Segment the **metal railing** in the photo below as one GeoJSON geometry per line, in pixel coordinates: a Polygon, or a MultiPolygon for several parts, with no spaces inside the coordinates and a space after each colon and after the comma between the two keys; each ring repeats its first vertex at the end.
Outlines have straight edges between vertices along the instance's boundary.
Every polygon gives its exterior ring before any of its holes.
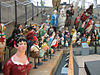
{"type": "MultiPolygon", "coordinates": [[[[38,2],[37,2],[37,6],[34,6],[33,3],[27,2],[28,1],[22,2],[20,2],[17,0],[13,1],[7,2],[0,2],[1,4],[0,3],[1,7],[0,5],[1,12],[0,10],[1,15],[0,16],[0,22],[1,22],[7,25],[11,23],[11,22],[15,22],[15,25],[17,25],[17,23],[23,23],[27,24],[27,20],[28,21],[32,19],[33,22],[34,18],[34,17],[39,15],[43,10],[41,11],[41,7],[39,5],[38,7],[38,2]]],[[[42,7],[42,10],[43,8],[47,8],[48,10],[48,7],[42,7]]]]}

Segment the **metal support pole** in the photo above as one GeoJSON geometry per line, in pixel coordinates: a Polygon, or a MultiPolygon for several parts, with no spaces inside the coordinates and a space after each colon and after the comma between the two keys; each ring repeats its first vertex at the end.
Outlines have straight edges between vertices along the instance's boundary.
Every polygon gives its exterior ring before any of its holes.
{"type": "Polygon", "coordinates": [[[45,58],[45,52],[44,54],[44,59],[41,60],[43,61],[47,61],[49,60],[45,58]]]}
{"type": "Polygon", "coordinates": [[[17,25],[17,1],[15,0],[15,28],[17,25]]]}
{"type": "Polygon", "coordinates": [[[41,20],[42,22],[40,23],[43,23],[43,12],[42,7],[43,9],[42,0],[41,1],[41,20]]]}
{"type": "Polygon", "coordinates": [[[37,17],[39,13],[38,6],[38,1],[37,3],[37,17]]]}
{"type": "Polygon", "coordinates": [[[5,46],[4,53],[5,51],[4,56],[4,62],[6,59],[6,53],[7,55],[6,50],[7,48],[5,46]]]}
{"type": "Polygon", "coordinates": [[[42,12],[42,0],[41,1],[41,14],[42,12]]]}
{"type": "Polygon", "coordinates": [[[93,0],[94,4],[94,8],[97,8],[97,0],[93,0]]]}
{"type": "Polygon", "coordinates": [[[97,54],[97,49],[96,38],[96,34],[95,36],[95,54],[97,54]]]}
{"type": "Polygon", "coordinates": [[[51,49],[50,51],[50,60],[51,58],[51,49]]]}
{"type": "Polygon", "coordinates": [[[0,24],[1,22],[1,1],[0,3],[0,24]]]}
{"type": "Polygon", "coordinates": [[[84,8],[85,10],[85,0],[81,0],[82,2],[82,6],[81,4],[83,10],[84,8]]]}
{"type": "Polygon", "coordinates": [[[45,3],[43,7],[44,8],[44,12],[46,7],[45,5],[45,3]]]}
{"type": "Polygon", "coordinates": [[[33,69],[37,69],[36,62],[36,58],[34,58],[34,65],[33,69]]]}
{"type": "Polygon", "coordinates": [[[34,6],[32,2],[32,20],[34,20],[34,6]]]}
{"type": "Polygon", "coordinates": [[[99,6],[97,4],[98,15],[99,17],[99,6]]]}
{"type": "Polygon", "coordinates": [[[40,62],[40,58],[38,56],[38,65],[40,62]]]}
{"type": "Polygon", "coordinates": [[[37,65],[39,66],[43,64],[44,63],[40,62],[40,57],[38,57],[38,61],[37,65]]]}
{"type": "Polygon", "coordinates": [[[27,5],[25,5],[25,26],[27,23],[27,5]]]}
{"type": "Polygon", "coordinates": [[[2,62],[0,62],[0,73],[2,73],[2,62]]]}
{"type": "Polygon", "coordinates": [[[47,52],[47,59],[49,55],[48,49],[47,52]]]}
{"type": "Polygon", "coordinates": [[[54,53],[52,54],[55,54],[55,47],[54,49],[54,53]]]}
{"type": "Polygon", "coordinates": [[[69,4],[70,4],[70,0],[69,0],[69,4]]]}

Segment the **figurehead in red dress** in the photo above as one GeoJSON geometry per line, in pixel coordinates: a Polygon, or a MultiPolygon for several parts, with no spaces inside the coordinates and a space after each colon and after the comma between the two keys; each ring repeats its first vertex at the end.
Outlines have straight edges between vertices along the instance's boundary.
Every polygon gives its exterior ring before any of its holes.
{"type": "Polygon", "coordinates": [[[22,38],[18,38],[15,42],[14,46],[17,50],[17,52],[8,60],[4,66],[3,70],[2,70],[4,75],[28,75],[29,73],[30,68],[31,70],[31,65],[29,59],[25,54],[25,52],[27,48],[27,43],[25,39],[21,37],[22,38]]]}

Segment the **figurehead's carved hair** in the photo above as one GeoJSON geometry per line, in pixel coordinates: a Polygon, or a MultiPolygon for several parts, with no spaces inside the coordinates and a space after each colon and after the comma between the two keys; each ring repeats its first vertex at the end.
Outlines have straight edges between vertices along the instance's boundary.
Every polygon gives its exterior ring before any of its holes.
{"type": "Polygon", "coordinates": [[[23,41],[26,42],[27,42],[27,41],[24,36],[20,35],[17,35],[15,38],[14,43],[17,47],[18,45],[18,43],[23,41]]]}

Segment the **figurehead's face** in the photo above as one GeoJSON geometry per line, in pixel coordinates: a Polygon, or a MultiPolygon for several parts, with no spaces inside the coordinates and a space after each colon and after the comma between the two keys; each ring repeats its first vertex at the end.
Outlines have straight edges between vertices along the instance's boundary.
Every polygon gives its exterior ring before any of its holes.
{"type": "Polygon", "coordinates": [[[19,29],[22,29],[22,25],[21,26],[20,24],[19,29]]]}
{"type": "Polygon", "coordinates": [[[48,41],[49,41],[49,37],[45,40],[48,41]]]}
{"type": "Polygon", "coordinates": [[[25,52],[27,48],[27,44],[26,41],[22,41],[18,43],[18,45],[17,50],[23,52],[25,52]]]}
{"type": "Polygon", "coordinates": [[[27,43],[25,39],[19,39],[15,42],[14,46],[17,50],[17,51],[21,52],[25,52],[27,48],[27,43]]]}
{"type": "Polygon", "coordinates": [[[71,2],[70,7],[73,8],[73,3],[72,4],[71,2]]]}
{"type": "Polygon", "coordinates": [[[62,8],[65,9],[66,7],[67,6],[63,5],[62,8]]]}
{"type": "Polygon", "coordinates": [[[57,14],[57,10],[54,10],[54,14],[57,14]]]}
{"type": "Polygon", "coordinates": [[[100,22],[98,21],[96,21],[96,24],[99,24],[100,22]]]}
{"type": "Polygon", "coordinates": [[[87,16],[90,14],[86,13],[84,14],[87,16]]]}

